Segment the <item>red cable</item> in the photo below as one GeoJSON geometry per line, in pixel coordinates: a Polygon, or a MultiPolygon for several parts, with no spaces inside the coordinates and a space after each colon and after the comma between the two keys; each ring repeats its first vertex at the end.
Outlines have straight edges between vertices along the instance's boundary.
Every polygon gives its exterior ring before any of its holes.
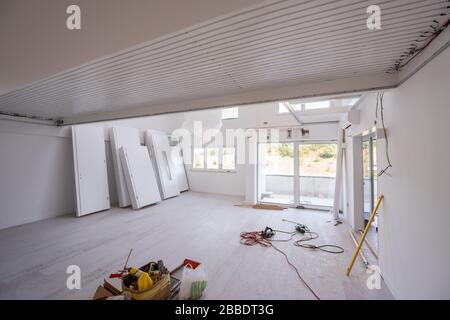
{"type": "Polygon", "coordinates": [[[251,245],[259,244],[264,247],[271,247],[280,253],[284,256],[287,262],[295,271],[298,277],[303,283],[307,287],[317,300],[321,300],[319,297],[303,278],[295,265],[291,263],[287,255],[281,250],[274,246],[272,242],[267,238],[263,237],[262,232],[258,231],[252,232],[242,232],[240,235],[240,243],[244,245],[253,246],[251,245]]]}

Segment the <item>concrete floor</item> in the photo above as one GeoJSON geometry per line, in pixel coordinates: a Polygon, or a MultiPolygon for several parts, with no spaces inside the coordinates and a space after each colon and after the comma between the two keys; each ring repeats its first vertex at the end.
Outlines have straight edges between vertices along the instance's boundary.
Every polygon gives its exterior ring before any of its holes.
{"type": "Polygon", "coordinates": [[[151,260],[163,259],[170,270],[186,258],[202,261],[210,279],[204,295],[204,299],[312,299],[311,294],[299,280],[282,255],[271,248],[243,246],[239,242],[240,231],[255,231],[270,226],[276,229],[291,230],[293,225],[282,221],[282,217],[301,222],[320,234],[317,244],[332,243],[345,247],[345,253],[337,255],[295,247],[291,243],[276,243],[278,247],[287,253],[304,278],[322,299],[393,299],[384,282],[380,290],[369,290],[366,286],[367,275],[361,262],[357,260],[351,277],[345,276],[345,270],[355,248],[348,234],[349,226],[344,224],[335,227],[328,213],[306,210],[290,209],[283,211],[258,210],[233,206],[241,200],[236,197],[188,192],[180,196],[137,211],[117,208],[79,218],[63,216],[0,231],[0,299],[90,299],[98,286],[109,273],[120,269],[123,265],[130,248],[134,249],[129,265],[140,265],[151,260]],[[74,264],[81,267],[81,290],[68,290],[66,286],[66,267],[74,264]]]}

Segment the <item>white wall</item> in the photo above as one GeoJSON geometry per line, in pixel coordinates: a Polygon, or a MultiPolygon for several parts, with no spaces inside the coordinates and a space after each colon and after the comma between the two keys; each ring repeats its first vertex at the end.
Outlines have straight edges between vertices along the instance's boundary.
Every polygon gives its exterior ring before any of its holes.
{"type": "Polygon", "coordinates": [[[238,165],[236,168],[236,172],[211,172],[192,170],[188,169],[187,171],[190,190],[200,192],[230,195],[245,196],[245,165],[238,165]]]}
{"type": "Polygon", "coordinates": [[[62,214],[67,214],[74,211],[74,188],[72,150],[67,128],[60,128],[9,121],[0,120],[0,229],[34,221],[53,217],[62,214]]]}
{"type": "MultiPolygon", "coordinates": [[[[68,127],[55,127],[5,120],[0,120],[0,229],[49,218],[74,212],[74,193],[73,160],[70,131],[68,127]]],[[[158,116],[96,123],[105,127],[105,132],[109,132],[109,127],[114,125],[121,126],[135,127],[142,130],[152,129],[170,132],[179,126],[182,117],[176,113],[171,115],[158,116]]],[[[117,203],[117,198],[108,135],[105,135],[106,152],[111,203],[117,203]]]]}
{"type": "Polygon", "coordinates": [[[355,230],[362,230],[364,227],[363,202],[363,182],[362,178],[363,166],[361,152],[362,154],[362,139],[360,134],[356,133],[353,137],[350,133],[346,139],[345,159],[344,164],[345,175],[344,179],[345,181],[343,211],[344,217],[352,227],[355,230]]]}
{"type": "MultiPolygon", "coordinates": [[[[386,196],[379,214],[379,263],[386,282],[396,298],[405,299],[450,299],[450,251],[448,247],[450,240],[450,214],[448,202],[450,175],[450,152],[448,140],[450,136],[450,103],[450,48],[447,49],[400,87],[385,95],[385,121],[388,131],[390,159],[394,167],[389,170],[389,174],[378,178],[378,191],[386,196]]],[[[372,126],[375,112],[375,98],[372,94],[361,104],[362,124],[352,128],[351,133],[357,133],[372,126]]],[[[386,165],[383,140],[379,140],[377,156],[379,169],[386,165]]]]}

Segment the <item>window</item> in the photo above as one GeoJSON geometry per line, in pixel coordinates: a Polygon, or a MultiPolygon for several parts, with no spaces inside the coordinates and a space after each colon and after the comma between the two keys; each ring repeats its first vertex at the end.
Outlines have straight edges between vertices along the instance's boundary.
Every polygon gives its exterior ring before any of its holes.
{"type": "Polygon", "coordinates": [[[360,97],[355,97],[351,99],[348,104],[350,106],[354,106],[360,99],[360,97]]]}
{"type": "Polygon", "coordinates": [[[351,96],[349,97],[343,97],[331,99],[315,101],[304,102],[298,101],[284,101],[279,103],[278,113],[282,114],[290,112],[288,106],[290,106],[293,110],[301,112],[306,112],[310,111],[323,109],[342,108],[348,108],[352,107],[360,100],[361,96],[351,96]]]}
{"type": "Polygon", "coordinates": [[[222,151],[222,169],[225,170],[235,170],[235,148],[223,148],[222,151]]]}
{"type": "Polygon", "coordinates": [[[234,147],[211,147],[209,148],[194,148],[193,153],[193,158],[192,169],[195,170],[228,171],[235,171],[236,167],[236,151],[234,147]]]}
{"type": "Polygon", "coordinates": [[[287,113],[289,113],[289,110],[287,106],[289,104],[293,110],[297,111],[301,111],[302,105],[303,104],[292,104],[288,102],[280,102],[279,104],[278,113],[282,114],[287,113]]]}
{"type": "Polygon", "coordinates": [[[239,108],[237,107],[234,107],[230,108],[225,108],[222,113],[221,119],[223,120],[230,119],[237,119],[239,116],[239,108]]]}
{"type": "Polygon", "coordinates": [[[330,107],[330,101],[328,100],[324,100],[326,101],[309,102],[304,104],[304,110],[324,109],[330,107]]]}
{"type": "Polygon", "coordinates": [[[204,149],[202,148],[195,148],[193,154],[193,168],[196,169],[204,169],[204,149]]]}
{"type": "Polygon", "coordinates": [[[217,148],[207,148],[207,169],[219,169],[219,149],[217,148]]]}
{"type": "Polygon", "coordinates": [[[301,111],[303,107],[303,104],[299,103],[290,103],[290,107],[291,106],[293,110],[297,111],[301,111]]]}
{"type": "Polygon", "coordinates": [[[280,102],[279,104],[278,113],[289,113],[289,111],[284,102],[280,102]]]}

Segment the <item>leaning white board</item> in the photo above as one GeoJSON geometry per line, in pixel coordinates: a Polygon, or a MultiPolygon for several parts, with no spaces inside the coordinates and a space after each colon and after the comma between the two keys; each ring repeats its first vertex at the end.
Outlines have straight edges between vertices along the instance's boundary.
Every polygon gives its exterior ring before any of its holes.
{"type": "Polygon", "coordinates": [[[181,152],[181,147],[178,145],[171,147],[172,153],[170,159],[173,164],[174,174],[176,177],[178,183],[178,187],[180,192],[189,190],[189,187],[182,155],[181,152]]]}
{"type": "Polygon", "coordinates": [[[172,148],[169,144],[168,136],[163,134],[159,134],[153,133],[147,131],[145,137],[146,143],[150,150],[152,157],[154,158],[161,188],[162,198],[165,199],[176,196],[180,194],[177,178],[176,178],[173,164],[170,160],[172,148]]]}
{"type": "Polygon", "coordinates": [[[126,207],[131,205],[131,200],[129,195],[125,178],[123,173],[123,169],[119,153],[119,149],[125,146],[137,147],[140,146],[139,130],[137,128],[117,127],[112,127],[110,132],[111,150],[113,158],[113,163],[117,190],[119,202],[119,207],[126,207]]]}
{"type": "Polygon", "coordinates": [[[77,216],[81,216],[98,211],[109,209],[110,205],[106,160],[104,132],[103,127],[82,125],[82,126],[72,126],[72,135],[75,179],[76,199],[76,212],[77,216]]]}
{"type": "Polygon", "coordinates": [[[160,193],[158,188],[157,181],[151,160],[148,151],[147,147],[139,146],[131,146],[133,147],[125,146],[119,149],[119,152],[124,174],[130,196],[133,209],[138,209],[151,204],[161,201],[160,193]]]}

